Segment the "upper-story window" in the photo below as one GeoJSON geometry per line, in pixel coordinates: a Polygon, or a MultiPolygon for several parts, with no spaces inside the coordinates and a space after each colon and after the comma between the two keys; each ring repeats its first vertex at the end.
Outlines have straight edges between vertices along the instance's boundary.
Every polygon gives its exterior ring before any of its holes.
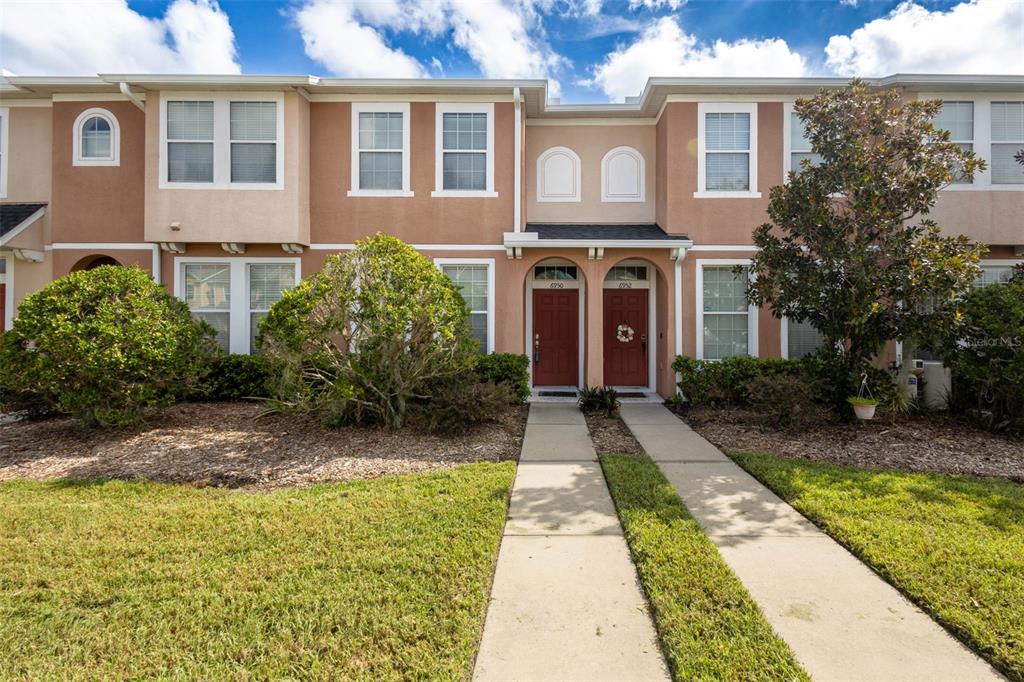
{"type": "Polygon", "coordinates": [[[165,92],[161,105],[160,187],[194,189],[283,189],[283,96],[279,94],[248,93],[233,95],[215,94],[181,95],[165,92]]]}
{"type": "Polygon", "coordinates": [[[108,110],[100,108],[91,108],[82,112],[76,119],[73,129],[73,166],[119,166],[120,133],[117,118],[108,110]]]}
{"type": "Polygon", "coordinates": [[[436,189],[432,196],[497,196],[494,190],[494,104],[437,103],[436,140],[437,155],[436,164],[436,189]]]}
{"type": "Polygon", "coordinates": [[[410,137],[409,104],[353,103],[352,108],[352,183],[348,196],[413,196],[410,186],[410,160],[409,151],[410,137]]]}
{"type": "Polygon", "coordinates": [[[6,198],[7,194],[8,143],[9,109],[6,107],[0,107],[0,198],[6,198]]]}
{"type": "Polygon", "coordinates": [[[729,103],[700,103],[698,109],[698,189],[694,197],[752,197],[761,196],[757,192],[757,104],[729,103]]]}
{"type": "MultiPolygon", "coordinates": [[[[974,101],[945,101],[939,113],[933,120],[933,124],[938,128],[950,131],[950,141],[957,144],[965,151],[974,151],[974,101]]],[[[954,178],[954,184],[971,184],[971,180],[966,178],[961,173],[954,178]]]]}
{"type": "Polygon", "coordinates": [[[1017,163],[1013,156],[1024,146],[1024,102],[992,101],[991,106],[991,184],[1024,184],[1024,167],[1017,163]]]}
{"type": "Polygon", "coordinates": [[[788,124],[784,132],[786,144],[786,154],[784,158],[784,173],[791,171],[800,172],[803,160],[807,160],[813,165],[819,165],[822,160],[821,155],[813,152],[811,142],[807,137],[805,123],[793,109],[792,103],[785,106],[788,124]]]}

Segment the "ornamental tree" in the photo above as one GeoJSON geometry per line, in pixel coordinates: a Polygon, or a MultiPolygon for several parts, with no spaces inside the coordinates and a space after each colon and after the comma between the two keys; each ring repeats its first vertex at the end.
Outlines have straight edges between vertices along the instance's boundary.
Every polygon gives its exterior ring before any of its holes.
{"type": "Polygon", "coordinates": [[[467,322],[468,309],[452,281],[420,253],[397,238],[381,234],[357,243],[353,251],[329,257],[323,269],[283,295],[262,323],[261,349],[281,370],[275,389],[278,408],[317,413],[331,422],[377,422],[396,428],[404,425],[413,405],[429,398],[437,384],[468,375],[476,362],[477,345],[467,322]]]}
{"type": "Polygon", "coordinates": [[[928,217],[940,190],[960,175],[971,178],[985,163],[949,140],[949,132],[935,128],[931,121],[941,108],[941,101],[903,101],[897,90],[874,90],[856,79],[843,89],[823,90],[813,98],[797,100],[794,110],[803,121],[814,152],[822,158],[818,166],[804,160],[799,170],[790,172],[786,184],[770,189],[769,220],[753,232],[758,252],[752,259],[748,297],[755,305],[770,305],[775,316],[812,324],[822,334],[826,354],[834,354],[836,406],[845,406],[845,396],[855,394],[861,367],[875,357],[889,339],[923,340],[956,323],[962,298],[980,271],[977,263],[984,249],[964,236],[944,236],[936,222],[928,217]]]}

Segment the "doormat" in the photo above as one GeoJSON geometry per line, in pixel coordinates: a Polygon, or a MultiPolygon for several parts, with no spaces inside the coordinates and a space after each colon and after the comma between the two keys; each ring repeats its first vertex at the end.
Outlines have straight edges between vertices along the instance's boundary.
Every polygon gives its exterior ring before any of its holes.
{"type": "Polygon", "coordinates": [[[577,395],[575,391],[540,391],[538,394],[539,397],[567,397],[571,398],[577,395]]]}
{"type": "Polygon", "coordinates": [[[619,392],[616,397],[623,398],[643,398],[648,397],[644,393],[640,392],[619,392]]]}

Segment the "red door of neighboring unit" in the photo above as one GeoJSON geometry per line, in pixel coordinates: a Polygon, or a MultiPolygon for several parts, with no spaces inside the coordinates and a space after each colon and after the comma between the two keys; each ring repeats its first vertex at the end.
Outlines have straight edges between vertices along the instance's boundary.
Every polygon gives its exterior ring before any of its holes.
{"type": "Polygon", "coordinates": [[[576,386],[578,382],[579,354],[579,292],[575,289],[558,290],[533,290],[534,386],[576,386]]]}
{"type": "Polygon", "coordinates": [[[648,386],[648,289],[627,290],[605,289],[604,294],[604,384],[618,386],[648,386]]]}

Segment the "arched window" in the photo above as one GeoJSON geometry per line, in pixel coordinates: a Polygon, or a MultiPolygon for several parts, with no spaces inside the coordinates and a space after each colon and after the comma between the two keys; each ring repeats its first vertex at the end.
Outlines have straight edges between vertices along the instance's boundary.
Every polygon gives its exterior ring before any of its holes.
{"type": "Polygon", "coordinates": [[[537,192],[536,201],[541,202],[579,202],[581,198],[581,168],[579,156],[572,150],[566,147],[556,146],[545,151],[538,157],[537,166],[537,192]]]}
{"type": "Polygon", "coordinates": [[[638,150],[627,146],[621,146],[611,149],[602,160],[602,171],[601,198],[602,202],[645,202],[645,163],[644,158],[638,150]]]}
{"type": "Polygon", "coordinates": [[[73,165],[80,166],[119,166],[119,147],[120,139],[117,118],[108,110],[97,108],[84,110],[76,119],[73,135],[74,152],[73,165]]]}

